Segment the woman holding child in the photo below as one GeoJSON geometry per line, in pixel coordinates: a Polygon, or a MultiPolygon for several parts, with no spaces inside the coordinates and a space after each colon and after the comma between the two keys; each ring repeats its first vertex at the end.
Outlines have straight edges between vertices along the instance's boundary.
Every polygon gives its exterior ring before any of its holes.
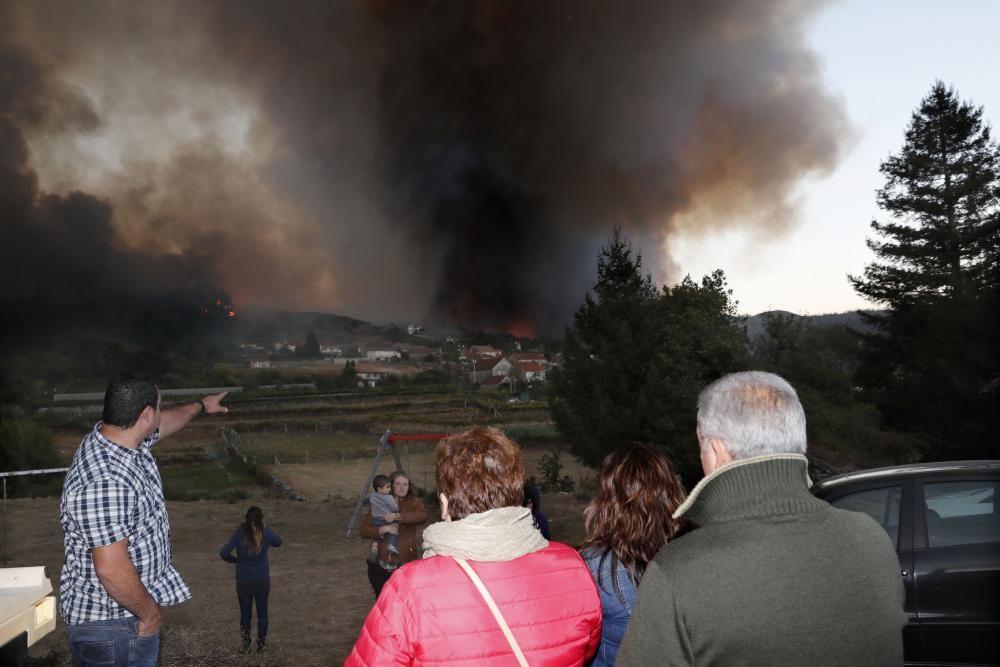
{"type": "Polygon", "coordinates": [[[604,459],[598,474],[596,495],[584,511],[586,537],[581,548],[581,552],[597,583],[603,608],[603,626],[600,647],[591,667],[613,666],[635,602],[636,592],[647,565],[665,545],[690,527],[684,519],[673,519],[673,512],[685,501],[685,494],[669,460],[658,447],[644,443],[633,443],[619,448],[604,459]]]}
{"type": "Polygon", "coordinates": [[[600,640],[601,604],[594,582],[580,555],[569,546],[545,540],[535,526],[530,509],[522,506],[524,468],[519,447],[496,429],[479,426],[440,441],[435,449],[437,486],[443,521],[429,526],[423,533],[424,559],[409,564],[392,576],[368,617],[345,665],[512,664],[543,666],[582,665],[595,651],[600,640]]]}
{"type": "Polygon", "coordinates": [[[418,558],[420,553],[417,538],[417,528],[428,521],[428,514],[421,501],[414,493],[408,477],[401,470],[390,474],[389,481],[392,495],[398,508],[398,512],[381,515],[382,525],[376,527],[373,515],[368,513],[359,528],[359,532],[362,537],[371,540],[378,540],[377,556],[368,560],[368,577],[377,599],[391,575],[402,565],[418,558]],[[388,534],[398,535],[391,550],[389,540],[380,538],[388,534]]]}

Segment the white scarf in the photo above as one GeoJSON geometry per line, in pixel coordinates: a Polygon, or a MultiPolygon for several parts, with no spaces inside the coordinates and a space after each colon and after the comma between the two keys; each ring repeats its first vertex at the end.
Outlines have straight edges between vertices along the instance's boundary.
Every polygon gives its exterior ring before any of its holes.
{"type": "Polygon", "coordinates": [[[423,531],[423,558],[437,555],[448,556],[482,562],[487,561],[508,561],[544,548],[549,544],[535,527],[530,509],[521,507],[503,507],[476,514],[471,514],[458,521],[434,523],[423,531]]]}

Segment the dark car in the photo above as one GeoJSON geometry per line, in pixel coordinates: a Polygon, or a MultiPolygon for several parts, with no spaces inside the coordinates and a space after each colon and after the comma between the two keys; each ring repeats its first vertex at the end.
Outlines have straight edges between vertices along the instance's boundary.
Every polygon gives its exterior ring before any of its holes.
{"type": "Polygon", "coordinates": [[[867,513],[883,527],[896,545],[906,592],[905,608],[910,620],[904,630],[904,655],[908,665],[1000,665],[1000,507],[997,502],[1000,479],[1000,461],[961,461],[915,464],[853,472],[824,479],[813,486],[813,493],[840,508],[867,513]]]}

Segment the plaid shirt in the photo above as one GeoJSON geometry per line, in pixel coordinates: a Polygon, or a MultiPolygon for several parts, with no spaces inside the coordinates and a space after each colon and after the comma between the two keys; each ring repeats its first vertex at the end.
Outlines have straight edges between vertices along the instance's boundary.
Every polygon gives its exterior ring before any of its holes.
{"type": "Polygon", "coordinates": [[[65,561],[60,580],[60,613],[67,625],[131,617],[131,613],[110,597],[98,578],[94,568],[91,549],[128,539],[128,555],[148,593],[158,605],[174,605],[189,599],[192,593],[172,564],[169,525],[158,468],[150,450],[160,438],[158,429],[133,450],[113,443],[100,434],[100,422],[82,441],[67,472],[61,502],[61,521],[64,532],[65,561]]]}

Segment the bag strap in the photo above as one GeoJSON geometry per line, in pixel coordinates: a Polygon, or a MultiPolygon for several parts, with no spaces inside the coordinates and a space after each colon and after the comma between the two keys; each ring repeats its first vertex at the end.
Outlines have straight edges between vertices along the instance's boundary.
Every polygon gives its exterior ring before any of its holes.
{"type": "Polygon", "coordinates": [[[470,578],[489,608],[491,612],[504,634],[521,667],[530,667],[519,645],[510,628],[485,585],[466,560],[459,558],[453,558],[470,578]]]}

